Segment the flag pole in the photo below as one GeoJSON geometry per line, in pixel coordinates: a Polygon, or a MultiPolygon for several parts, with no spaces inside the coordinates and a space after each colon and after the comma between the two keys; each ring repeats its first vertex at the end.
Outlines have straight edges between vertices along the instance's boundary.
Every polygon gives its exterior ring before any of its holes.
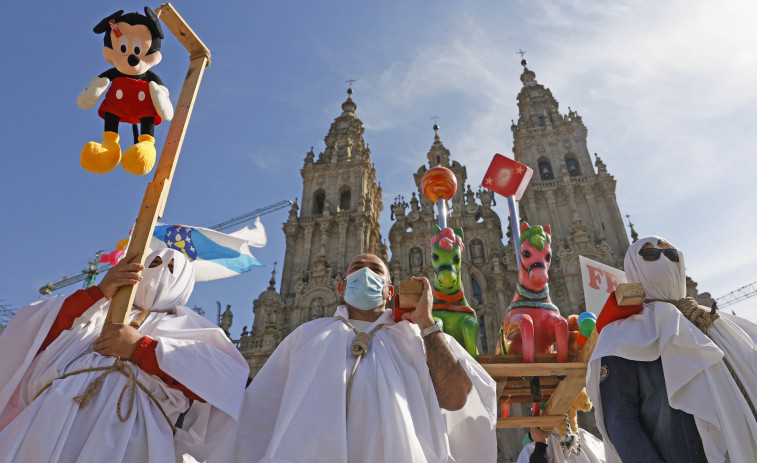
{"type": "MultiPolygon", "coordinates": [[[[137,251],[137,256],[130,262],[144,264],[146,250],[157,220],[162,217],[171,183],[201,80],[205,69],[210,63],[210,51],[169,2],[155,10],[157,15],[187,50],[190,54],[190,65],[178,101],[173,119],[169,128],[152,182],[148,184],[126,254],[137,251]]],[[[134,298],[136,286],[128,285],[119,287],[111,302],[105,323],[127,323],[134,298]]]]}
{"type": "Polygon", "coordinates": [[[510,194],[507,198],[510,215],[510,221],[512,237],[513,237],[514,248],[516,252],[516,261],[518,266],[520,266],[520,254],[518,251],[520,242],[519,221],[519,217],[516,202],[514,196],[510,194]]]}

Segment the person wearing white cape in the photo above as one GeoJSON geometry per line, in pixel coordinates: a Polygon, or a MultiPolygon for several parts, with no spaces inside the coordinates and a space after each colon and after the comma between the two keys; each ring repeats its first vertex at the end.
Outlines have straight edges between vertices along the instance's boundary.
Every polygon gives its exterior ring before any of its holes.
{"type": "Polygon", "coordinates": [[[163,248],[147,257],[150,268],[128,263],[135,255],[129,256],[107,273],[99,286],[80,291],[69,297],[61,296],[39,300],[21,309],[0,336],[0,445],[0,462],[174,462],[186,453],[203,460],[234,425],[241,409],[248,368],[243,357],[219,328],[184,306],[192,292],[194,281],[192,266],[180,252],[163,248]],[[120,286],[139,282],[130,324],[105,324],[110,299],[120,286]],[[190,413],[182,416],[190,406],[190,398],[195,400],[190,413]]]}
{"type": "Polygon", "coordinates": [[[386,264],[374,254],[360,254],[351,261],[337,287],[345,301],[332,317],[317,319],[299,326],[277,348],[248,387],[237,439],[237,462],[356,462],[387,463],[496,462],[496,433],[495,383],[453,338],[441,332],[431,315],[432,301],[429,282],[423,277],[424,290],[416,310],[409,315],[410,321],[395,322],[391,311],[384,308],[394,291],[386,264]]]}
{"type": "Polygon", "coordinates": [[[651,236],[639,240],[631,245],[626,253],[624,265],[628,282],[641,284],[647,298],[640,313],[610,323],[601,330],[587,372],[587,390],[595,407],[596,423],[603,436],[607,461],[702,461],[704,456],[710,462],[752,463],[757,461],[757,425],[753,404],[757,403],[757,326],[741,318],[723,313],[711,317],[709,308],[700,308],[692,298],[686,298],[686,279],[683,253],[661,237],[651,236]],[[685,317],[681,309],[697,322],[697,327],[685,317]]]}

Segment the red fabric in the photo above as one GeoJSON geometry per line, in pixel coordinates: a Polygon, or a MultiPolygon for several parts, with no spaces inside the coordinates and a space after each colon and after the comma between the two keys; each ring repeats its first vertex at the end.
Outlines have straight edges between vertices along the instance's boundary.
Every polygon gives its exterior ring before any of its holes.
{"type": "Polygon", "coordinates": [[[94,286],[83,290],[79,290],[74,293],[65,300],[54,323],[53,324],[38,352],[47,348],[62,332],[71,328],[75,319],[80,316],[96,302],[104,297],[99,287],[94,286]]]}
{"type": "Polygon", "coordinates": [[[611,322],[629,317],[641,311],[643,307],[643,304],[628,306],[619,306],[617,303],[614,292],[609,294],[609,296],[596,321],[596,329],[599,334],[603,328],[611,322]]]}
{"type": "Polygon", "coordinates": [[[162,120],[158,115],[154,107],[151,97],[149,87],[149,82],[126,77],[118,77],[113,80],[109,89],[98,111],[99,115],[104,118],[104,113],[110,113],[118,116],[121,123],[135,124],[139,124],[142,118],[149,117],[153,117],[155,126],[160,124],[162,120]]]}
{"type": "Polygon", "coordinates": [[[147,373],[158,376],[166,385],[172,388],[180,390],[187,398],[199,401],[204,403],[205,401],[173,378],[161,370],[158,364],[156,354],[156,348],[159,342],[145,335],[141,340],[130,361],[138,366],[147,373]]]}

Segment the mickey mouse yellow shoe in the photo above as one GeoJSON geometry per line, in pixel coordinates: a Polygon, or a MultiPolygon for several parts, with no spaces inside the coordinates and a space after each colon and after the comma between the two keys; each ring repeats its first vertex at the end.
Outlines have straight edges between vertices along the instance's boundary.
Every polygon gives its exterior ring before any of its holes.
{"type": "Polygon", "coordinates": [[[119,145],[119,135],[111,131],[107,131],[103,133],[103,143],[98,143],[90,141],[82,148],[80,159],[81,166],[87,171],[98,174],[103,174],[109,172],[115,168],[121,159],[121,149],[119,145]]]}
{"type": "Polygon", "coordinates": [[[126,171],[134,175],[144,175],[150,172],[154,165],[156,157],[155,140],[152,136],[144,134],[138,137],[138,143],[130,147],[124,152],[121,164],[126,171]]]}

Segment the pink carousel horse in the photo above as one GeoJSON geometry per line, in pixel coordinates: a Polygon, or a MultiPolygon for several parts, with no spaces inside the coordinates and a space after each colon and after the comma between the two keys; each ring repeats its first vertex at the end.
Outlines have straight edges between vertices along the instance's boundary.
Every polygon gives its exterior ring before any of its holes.
{"type": "MultiPolygon", "coordinates": [[[[551,261],[551,230],[548,225],[544,227],[538,226],[529,227],[524,221],[521,225],[520,246],[520,260],[519,277],[516,286],[516,293],[506,312],[497,346],[497,353],[509,353],[522,354],[524,363],[534,363],[535,353],[549,353],[553,345],[557,345],[557,362],[567,362],[569,338],[567,320],[561,316],[559,309],[550,301],[548,285],[548,271],[551,261]]],[[[535,412],[540,404],[534,404],[535,412]]]]}

